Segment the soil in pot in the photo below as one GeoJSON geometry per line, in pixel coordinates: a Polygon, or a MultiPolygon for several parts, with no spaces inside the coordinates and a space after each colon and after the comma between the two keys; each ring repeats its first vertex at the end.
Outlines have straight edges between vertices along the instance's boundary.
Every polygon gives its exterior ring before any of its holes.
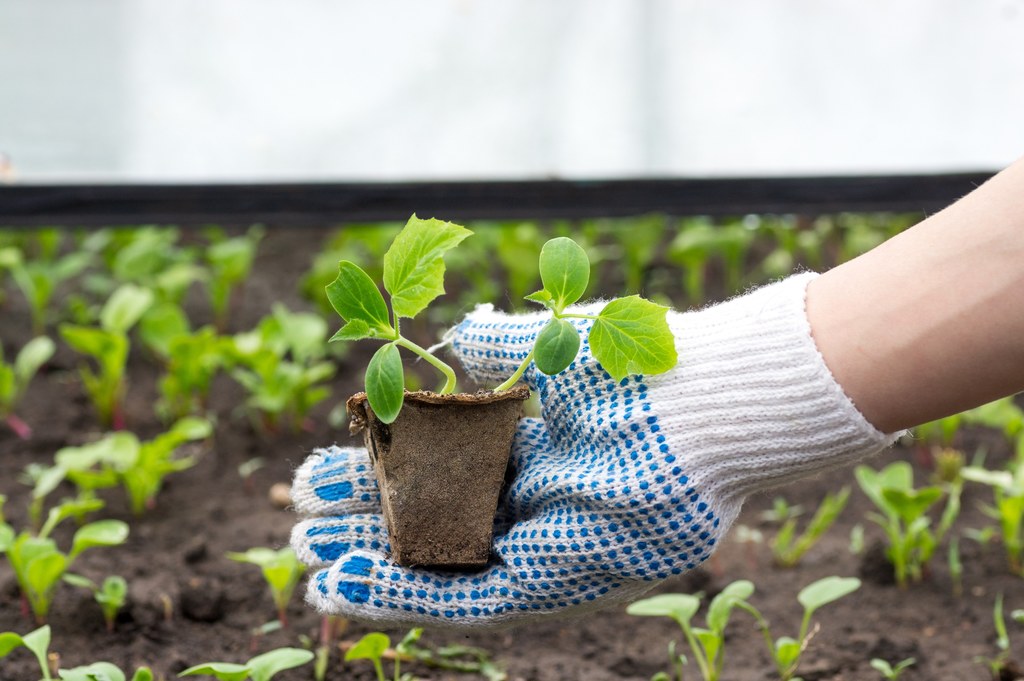
{"type": "Polygon", "coordinates": [[[401,412],[393,423],[386,424],[377,419],[363,393],[355,394],[347,403],[353,434],[361,431],[375,468],[383,511],[388,527],[392,558],[401,565],[465,569],[483,568],[489,561],[494,518],[516,427],[530,390],[523,385],[508,391],[445,395],[425,391],[407,392],[401,412]]]}

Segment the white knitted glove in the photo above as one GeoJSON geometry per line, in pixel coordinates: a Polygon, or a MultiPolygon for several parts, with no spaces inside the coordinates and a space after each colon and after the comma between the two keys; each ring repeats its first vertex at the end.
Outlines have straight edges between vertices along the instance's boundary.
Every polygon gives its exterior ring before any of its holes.
{"type": "MultiPolygon", "coordinates": [[[[307,517],[293,531],[292,544],[302,561],[319,570],[310,581],[307,599],[321,611],[350,617],[430,624],[486,625],[557,613],[577,612],[634,599],[663,579],[693,568],[706,559],[734,520],[747,494],[829,468],[850,464],[889,445],[896,437],[878,432],[861,415],[833,379],[812,339],[805,313],[805,289],[813,274],[802,274],[698,312],[668,314],[680,359],[676,369],[655,377],[631,376],[617,383],[595,362],[585,342],[570,368],[551,378],[530,368],[523,378],[540,396],[544,419],[523,419],[512,450],[513,480],[499,505],[492,566],[469,575],[398,567],[388,559],[387,539],[369,459],[363,449],[319,449],[299,468],[292,491],[297,512],[307,517]]],[[[549,317],[548,312],[510,317],[482,306],[453,331],[453,348],[472,379],[491,386],[510,376],[549,317]]],[[[575,320],[581,329],[591,321],[575,320]]]]}

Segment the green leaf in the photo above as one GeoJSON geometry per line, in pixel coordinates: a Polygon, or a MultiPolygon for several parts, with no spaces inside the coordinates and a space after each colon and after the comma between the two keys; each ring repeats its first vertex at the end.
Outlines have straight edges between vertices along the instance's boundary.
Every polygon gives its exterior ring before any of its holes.
{"type": "Polygon", "coordinates": [[[552,296],[554,310],[560,313],[565,307],[579,300],[584,293],[589,282],[590,270],[589,258],[583,248],[570,238],[558,237],[547,242],[542,248],[539,261],[539,268],[544,289],[552,296]]]}
{"type": "Polygon", "coordinates": [[[631,374],[651,375],[665,372],[674,367],[678,361],[674,337],[668,326],[666,316],[668,308],[651,302],[637,296],[630,296],[611,301],[602,309],[592,327],[589,337],[590,346],[594,356],[615,380],[620,380],[631,374]]]}
{"type": "Polygon", "coordinates": [[[144,343],[163,358],[169,357],[171,353],[171,346],[173,341],[190,333],[190,325],[187,316],[179,305],[169,302],[165,302],[151,308],[141,317],[139,328],[139,334],[144,343]]]}
{"type": "Polygon", "coordinates": [[[799,659],[801,651],[801,647],[799,642],[789,637],[780,637],[775,644],[774,656],[779,670],[789,670],[795,662],[799,659]]]}
{"type": "Polygon", "coordinates": [[[391,295],[392,309],[397,317],[413,318],[435,298],[444,293],[443,280],[445,269],[443,255],[473,233],[463,227],[436,219],[422,220],[413,215],[404,228],[397,236],[384,257],[384,286],[391,295]]]}
{"type": "Polygon", "coordinates": [[[554,307],[554,299],[551,293],[544,289],[540,290],[525,296],[524,299],[529,301],[536,302],[550,309],[554,307]]]}
{"type": "Polygon", "coordinates": [[[634,602],[627,607],[627,614],[642,616],[665,616],[673,619],[682,626],[688,623],[699,609],[700,601],[696,596],[685,594],[664,594],[634,602]]]}
{"type": "Polygon", "coordinates": [[[822,606],[839,599],[857,590],[861,584],[860,580],[856,578],[847,578],[835,576],[830,576],[817,581],[803,588],[797,596],[798,601],[804,608],[808,615],[822,606]]]}
{"type": "Polygon", "coordinates": [[[721,634],[727,625],[730,613],[737,601],[746,600],[753,594],[755,589],[753,583],[747,580],[738,580],[725,587],[710,603],[707,615],[707,624],[713,630],[721,634]]]}
{"type": "MultiPolygon", "coordinates": [[[[27,580],[37,594],[46,594],[55,583],[59,580],[66,570],[68,565],[68,559],[63,553],[55,552],[41,555],[27,562],[25,569],[27,580]]],[[[36,614],[45,614],[45,612],[36,614]]]]}
{"type": "Polygon", "coordinates": [[[276,674],[281,671],[301,666],[313,660],[315,655],[312,651],[295,648],[279,648],[249,659],[247,663],[253,681],[268,681],[276,674]]]}
{"type": "Polygon", "coordinates": [[[5,523],[0,523],[0,553],[3,553],[7,551],[13,543],[15,534],[13,528],[5,523]]]}
{"type": "Polygon", "coordinates": [[[349,261],[340,261],[338,267],[338,277],[325,288],[329,303],[348,324],[331,339],[355,340],[368,337],[378,337],[393,338],[396,332],[391,325],[386,303],[375,283],[361,268],[349,261]]]}
{"type": "Polygon", "coordinates": [[[62,669],[58,671],[61,681],[125,681],[125,675],[121,670],[111,663],[107,662],[96,662],[86,666],[78,667],[66,670],[62,669]]]}
{"type": "Polygon", "coordinates": [[[205,439],[211,435],[213,431],[213,427],[209,420],[197,417],[185,417],[176,422],[171,428],[165,436],[170,436],[175,440],[183,442],[205,439]]]}
{"type": "Polygon", "coordinates": [[[55,344],[50,338],[43,336],[32,339],[26,344],[17,355],[14,366],[15,375],[19,384],[23,386],[28,383],[42,365],[52,357],[56,348],[55,344]]]}
{"type": "Polygon", "coordinates": [[[129,527],[125,522],[117,520],[101,520],[82,526],[75,534],[72,541],[72,548],[70,556],[76,556],[86,549],[99,546],[113,546],[123,544],[127,539],[129,532],[129,527]]]}
{"type": "Polygon", "coordinates": [[[63,581],[73,586],[86,589],[90,591],[97,591],[97,585],[90,579],[81,575],[71,573],[63,574],[63,581]]]}
{"type": "Polygon", "coordinates": [[[0,658],[7,656],[10,652],[23,644],[23,640],[21,636],[13,632],[4,632],[0,634],[0,658]]]}
{"type": "Polygon", "coordinates": [[[376,660],[380,660],[385,651],[390,647],[390,640],[388,636],[380,632],[372,632],[365,635],[351,648],[346,653],[344,657],[345,661],[349,661],[361,659],[376,660]]]}
{"type": "Polygon", "coordinates": [[[153,674],[151,670],[147,667],[139,667],[135,672],[132,677],[131,681],[153,681],[153,674]]]}
{"type": "Polygon", "coordinates": [[[552,318],[543,328],[537,336],[534,346],[534,360],[538,370],[547,375],[554,375],[566,369],[576,357],[580,346],[579,332],[571,323],[563,319],[556,319],[552,318]]]}
{"type": "Polygon", "coordinates": [[[131,284],[126,284],[114,291],[102,309],[100,315],[100,322],[101,328],[109,332],[122,334],[127,332],[141,317],[153,302],[153,293],[148,289],[131,284]]]}
{"type": "Polygon", "coordinates": [[[918,490],[882,487],[882,495],[886,502],[894,509],[905,523],[911,523],[925,513],[927,509],[940,499],[943,493],[940,487],[929,487],[918,490]]]}
{"type": "Polygon", "coordinates": [[[22,644],[32,652],[42,665],[46,664],[47,652],[51,639],[51,630],[49,625],[45,625],[22,637],[22,644]]]}
{"type": "Polygon", "coordinates": [[[370,360],[365,375],[365,383],[368,401],[378,419],[385,423],[392,423],[400,412],[404,399],[404,373],[399,350],[393,342],[380,347],[370,360]]]}
{"type": "Polygon", "coordinates": [[[221,681],[245,681],[249,676],[249,666],[232,663],[214,662],[212,663],[205,663],[191,667],[179,673],[179,677],[196,675],[200,674],[214,676],[221,681]]]}

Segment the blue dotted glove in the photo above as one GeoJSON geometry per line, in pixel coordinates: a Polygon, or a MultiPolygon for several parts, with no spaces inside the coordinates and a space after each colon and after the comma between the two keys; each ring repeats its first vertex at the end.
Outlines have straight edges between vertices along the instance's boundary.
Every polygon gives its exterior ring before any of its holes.
{"type": "MultiPolygon", "coordinates": [[[[308,601],[322,612],[378,621],[428,624],[491,625],[545,615],[579,612],[633,600],[666,577],[694,568],[708,557],[740,510],[745,495],[828,467],[849,463],[881,449],[894,439],[871,428],[836,384],[813,343],[804,312],[804,290],[811,275],[800,275],[704,311],[669,315],[681,362],[673,371],[654,377],[632,376],[616,383],[593,358],[586,342],[568,370],[550,377],[528,368],[523,380],[540,395],[543,418],[521,420],[511,454],[512,482],[499,503],[491,566],[472,575],[401,567],[390,561],[387,535],[369,457],[361,447],[317,449],[297,471],[292,491],[296,511],[306,518],[293,529],[292,544],[301,560],[316,570],[308,585],[308,601]]],[[[452,347],[472,379],[493,386],[513,373],[549,316],[545,313],[509,317],[482,306],[450,333],[452,347]]],[[[573,320],[583,331],[591,322],[573,320]]]]}

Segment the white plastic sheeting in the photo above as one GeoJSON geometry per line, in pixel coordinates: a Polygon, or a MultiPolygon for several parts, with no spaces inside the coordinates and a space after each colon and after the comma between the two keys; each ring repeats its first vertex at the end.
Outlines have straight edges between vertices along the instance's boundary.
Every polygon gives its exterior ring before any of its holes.
{"type": "Polygon", "coordinates": [[[6,174],[22,182],[79,181],[390,180],[577,177],[707,176],[930,172],[998,168],[1024,153],[1024,0],[925,0],[840,2],[740,0],[518,0],[514,2],[389,0],[372,4],[332,0],[0,0],[0,149],[13,169],[6,174]]]}

